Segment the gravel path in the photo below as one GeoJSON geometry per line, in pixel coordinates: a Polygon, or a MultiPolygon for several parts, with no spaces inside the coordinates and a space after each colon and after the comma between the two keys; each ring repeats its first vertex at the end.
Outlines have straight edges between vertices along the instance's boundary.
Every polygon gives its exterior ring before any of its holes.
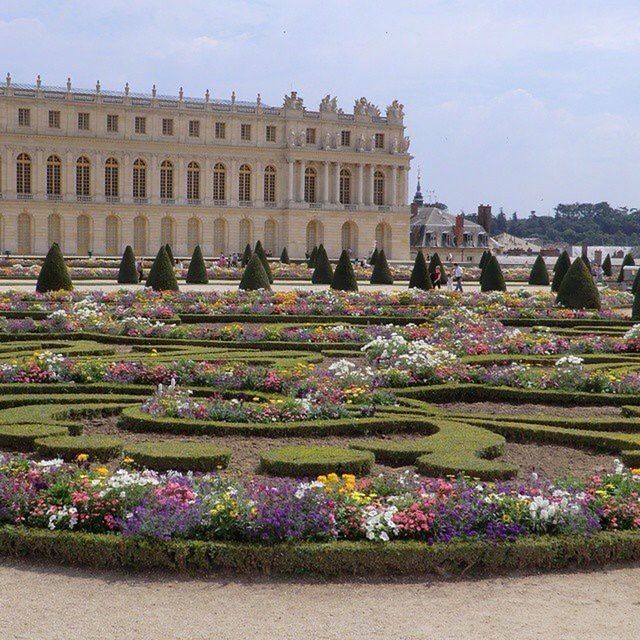
{"type": "Polygon", "coordinates": [[[640,566],[588,573],[572,573],[452,582],[367,584],[177,579],[171,576],[128,576],[4,561],[0,565],[0,627],[2,640],[112,640],[289,640],[380,640],[474,640],[481,638],[488,640],[635,639],[640,635],[640,566]]]}

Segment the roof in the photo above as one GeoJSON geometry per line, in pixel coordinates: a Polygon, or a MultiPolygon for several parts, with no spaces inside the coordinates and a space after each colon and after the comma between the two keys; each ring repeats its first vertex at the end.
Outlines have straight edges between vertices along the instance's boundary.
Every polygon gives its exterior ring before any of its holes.
{"type": "Polygon", "coordinates": [[[539,252],[541,247],[525,239],[504,232],[497,235],[495,237],[496,242],[502,247],[504,251],[517,250],[539,252]]]}

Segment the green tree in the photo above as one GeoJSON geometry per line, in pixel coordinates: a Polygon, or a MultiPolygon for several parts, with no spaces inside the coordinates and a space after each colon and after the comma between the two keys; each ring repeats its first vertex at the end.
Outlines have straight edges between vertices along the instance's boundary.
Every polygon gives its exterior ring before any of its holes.
{"type": "Polygon", "coordinates": [[[322,243],[317,250],[316,263],[312,276],[311,281],[314,284],[331,284],[333,280],[333,270],[326,251],[322,243]]]}
{"type": "Polygon", "coordinates": [[[428,267],[423,252],[418,249],[409,281],[409,288],[417,288],[423,290],[429,290],[433,288],[429,274],[428,267]]]}
{"type": "Polygon", "coordinates": [[[316,264],[316,260],[318,251],[318,247],[314,246],[308,259],[307,264],[308,268],[315,268],[316,264]]]}
{"type": "Polygon", "coordinates": [[[248,264],[252,256],[252,250],[250,244],[247,244],[244,250],[241,261],[241,266],[246,267],[248,264]]]}
{"type": "Polygon", "coordinates": [[[378,253],[377,257],[370,280],[370,284],[392,285],[394,281],[385,255],[384,249],[381,249],[378,253]]]}
{"type": "Polygon", "coordinates": [[[186,278],[186,282],[190,284],[208,284],[208,279],[207,270],[203,255],[199,244],[194,249],[192,256],[186,278]]]}
{"type": "Polygon", "coordinates": [[[611,259],[609,254],[607,254],[602,264],[603,274],[608,277],[612,277],[612,266],[611,259]]]}
{"type": "Polygon", "coordinates": [[[436,251],[431,257],[429,264],[429,273],[434,275],[436,267],[440,266],[440,281],[441,285],[446,285],[447,281],[447,275],[438,253],[436,251]]]}
{"type": "Polygon", "coordinates": [[[174,265],[171,260],[166,250],[166,246],[162,246],[158,252],[150,270],[146,285],[157,291],[165,291],[167,290],[178,291],[179,289],[175,273],[174,265]]]}
{"type": "Polygon", "coordinates": [[[175,266],[176,262],[173,254],[172,249],[169,243],[168,242],[165,246],[166,251],[172,265],[175,266]]]}
{"type": "Polygon", "coordinates": [[[131,246],[127,245],[123,254],[119,268],[117,282],[121,284],[139,284],[139,274],[137,269],[135,256],[131,246]]]}
{"type": "Polygon", "coordinates": [[[369,264],[373,266],[374,265],[376,264],[376,261],[378,257],[378,253],[379,253],[377,245],[376,245],[369,259],[369,264]]]}
{"type": "Polygon", "coordinates": [[[544,260],[541,254],[539,254],[536,259],[531,270],[528,282],[531,285],[549,285],[549,274],[544,260]]]}
{"type": "Polygon", "coordinates": [[[618,283],[622,283],[624,279],[624,267],[629,266],[635,266],[635,261],[633,257],[630,253],[627,253],[624,258],[621,266],[619,274],[617,280],[618,283]]]}
{"type": "Polygon", "coordinates": [[[257,254],[254,253],[246,267],[239,285],[239,289],[249,291],[258,290],[262,289],[267,290],[271,290],[269,279],[262,262],[257,254]]]}
{"type": "Polygon", "coordinates": [[[257,254],[261,261],[264,269],[267,274],[270,283],[271,285],[274,281],[273,275],[270,267],[269,262],[260,240],[259,239],[256,243],[254,250],[254,254],[257,254]]]}
{"type": "Polygon", "coordinates": [[[73,290],[72,282],[62,253],[57,243],[53,243],[50,248],[46,256],[38,277],[36,285],[36,291],[42,293],[52,291],[65,290],[69,291],[73,290]]]}
{"type": "Polygon", "coordinates": [[[600,309],[601,305],[599,292],[591,274],[583,261],[580,257],[575,259],[568,271],[563,279],[557,294],[556,303],[572,309],[600,309]]]}
{"type": "Polygon", "coordinates": [[[633,302],[632,313],[631,319],[635,321],[636,320],[640,320],[640,292],[635,294],[633,302]]]}
{"type": "Polygon", "coordinates": [[[281,264],[290,264],[290,261],[286,247],[284,247],[281,253],[280,260],[281,264]]]}
{"type": "Polygon", "coordinates": [[[554,268],[554,273],[551,290],[554,292],[558,292],[562,281],[571,266],[571,261],[567,252],[563,251],[558,258],[558,259],[554,268]]]}
{"type": "Polygon", "coordinates": [[[495,256],[491,255],[487,260],[481,276],[481,292],[500,291],[506,291],[506,286],[503,274],[497,258],[495,256]]]}
{"type": "Polygon", "coordinates": [[[640,269],[638,269],[635,276],[632,284],[631,293],[635,295],[640,289],[640,269]]]}
{"type": "Polygon", "coordinates": [[[346,250],[343,250],[341,254],[334,273],[334,276],[331,288],[335,290],[350,291],[357,291],[358,287],[353,268],[348,254],[346,250]]]}

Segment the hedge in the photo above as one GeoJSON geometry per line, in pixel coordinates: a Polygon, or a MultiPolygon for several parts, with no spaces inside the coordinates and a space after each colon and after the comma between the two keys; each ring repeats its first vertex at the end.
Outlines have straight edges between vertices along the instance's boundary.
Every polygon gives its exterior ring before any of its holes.
{"type": "Polygon", "coordinates": [[[36,439],[34,443],[36,452],[45,457],[60,457],[68,461],[74,461],[79,454],[87,454],[90,460],[107,461],[122,454],[123,444],[121,440],[112,436],[94,435],[87,435],[77,436],[63,435],[36,439]]]}
{"type": "Polygon", "coordinates": [[[277,448],[266,452],[260,456],[261,470],[272,475],[302,478],[304,477],[313,478],[326,473],[365,475],[369,473],[374,461],[374,456],[371,452],[328,446],[306,446],[301,445],[277,448]]]}
{"type": "Polygon", "coordinates": [[[139,443],[125,443],[124,455],[133,459],[136,465],[159,471],[166,471],[170,470],[181,471],[210,472],[227,468],[232,454],[231,449],[207,443],[197,442],[177,442],[173,440],[139,443]]]}
{"type": "Polygon", "coordinates": [[[35,440],[48,437],[68,435],[68,430],[63,427],[53,425],[33,424],[17,424],[0,424],[0,448],[27,452],[35,450],[35,440]]]}

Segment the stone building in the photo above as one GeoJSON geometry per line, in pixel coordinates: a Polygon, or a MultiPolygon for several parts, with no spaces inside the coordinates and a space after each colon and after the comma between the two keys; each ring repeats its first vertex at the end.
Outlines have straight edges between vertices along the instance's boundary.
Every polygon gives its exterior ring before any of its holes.
{"type": "Polygon", "coordinates": [[[94,90],[76,90],[68,79],[66,87],[45,87],[38,78],[35,85],[15,84],[8,75],[0,93],[0,251],[15,254],[44,254],[52,242],[58,242],[66,255],[119,255],[127,244],[132,244],[136,255],[153,255],[161,243],[170,243],[177,255],[187,255],[200,243],[207,256],[233,253],[260,239],[269,253],[277,256],[285,245],[291,258],[299,258],[321,241],[334,259],[345,247],[355,257],[368,255],[376,244],[393,260],[409,259],[409,211],[407,206],[408,138],[404,135],[403,106],[394,100],[383,115],[366,98],[356,99],[352,114],[341,111],[335,97],[325,96],[317,111],[308,111],[295,91],[285,97],[281,107],[268,107],[258,96],[255,102],[215,99],[207,92],[203,98],[159,95],[154,87],[150,95],[133,93],[127,84],[122,92],[106,91],[97,83],[94,90]]]}

